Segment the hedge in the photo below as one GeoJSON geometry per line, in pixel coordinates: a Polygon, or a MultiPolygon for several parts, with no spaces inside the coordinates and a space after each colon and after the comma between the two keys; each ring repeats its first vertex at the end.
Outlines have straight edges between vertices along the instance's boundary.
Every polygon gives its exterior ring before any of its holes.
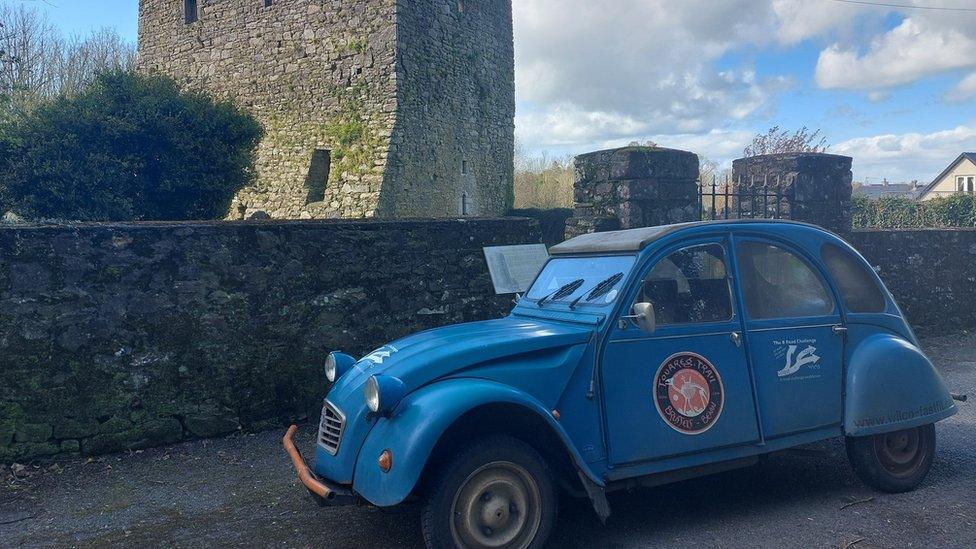
{"type": "Polygon", "coordinates": [[[937,227],[976,227],[976,195],[956,195],[923,201],[900,197],[886,197],[876,200],[871,200],[862,195],[854,195],[852,202],[853,227],[858,228],[914,228],[937,227]]]}
{"type": "Polygon", "coordinates": [[[235,192],[254,181],[255,150],[263,132],[256,119],[230,102],[216,100],[201,93],[183,90],[173,79],[158,75],[143,75],[119,71],[103,74],[83,92],[43,102],[26,115],[0,128],[0,216],[8,209],[28,219],[57,219],[91,221],[216,219],[226,216],[235,192]]]}

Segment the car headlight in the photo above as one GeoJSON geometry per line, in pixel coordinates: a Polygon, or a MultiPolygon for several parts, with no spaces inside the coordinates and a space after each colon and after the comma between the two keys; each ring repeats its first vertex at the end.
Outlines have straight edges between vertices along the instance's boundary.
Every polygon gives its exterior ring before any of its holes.
{"type": "Polygon", "coordinates": [[[368,408],[374,413],[378,413],[380,408],[380,396],[379,385],[376,376],[371,376],[367,381],[364,388],[364,397],[368,408]]]}
{"type": "Polygon", "coordinates": [[[329,382],[333,383],[341,377],[355,364],[356,360],[352,357],[340,352],[332,351],[326,359],[324,369],[326,378],[329,382]]]}
{"type": "Polygon", "coordinates": [[[369,378],[364,386],[364,396],[367,406],[371,412],[383,415],[389,414],[399,403],[405,393],[403,382],[396,377],[384,375],[374,375],[369,378]]]}
{"type": "Polygon", "coordinates": [[[331,352],[327,357],[324,368],[326,377],[329,382],[334,382],[337,378],[337,374],[336,363],[334,355],[331,352]]]}

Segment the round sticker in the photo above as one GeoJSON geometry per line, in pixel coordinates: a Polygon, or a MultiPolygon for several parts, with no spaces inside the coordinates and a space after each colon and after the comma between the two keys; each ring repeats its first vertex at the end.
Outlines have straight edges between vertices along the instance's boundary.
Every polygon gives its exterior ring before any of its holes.
{"type": "Polygon", "coordinates": [[[669,426],[682,433],[691,435],[703,433],[709,429],[721,415],[724,403],[724,389],[720,376],[714,366],[705,358],[695,353],[683,352],[671,356],[661,364],[654,378],[654,398],[656,407],[660,415],[669,426]]]}

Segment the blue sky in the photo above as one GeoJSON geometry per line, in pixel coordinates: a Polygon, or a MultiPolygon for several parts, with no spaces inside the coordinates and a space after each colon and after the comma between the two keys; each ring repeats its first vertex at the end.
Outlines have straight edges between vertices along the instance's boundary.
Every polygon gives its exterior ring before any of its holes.
{"type": "Polygon", "coordinates": [[[113,27],[121,34],[134,42],[136,41],[138,22],[138,0],[31,0],[22,3],[33,5],[46,14],[54,24],[69,34],[85,34],[102,27],[113,27]]]}
{"type": "MultiPolygon", "coordinates": [[[[821,128],[831,143],[831,151],[855,157],[855,178],[872,182],[930,180],[962,150],[976,150],[976,11],[948,11],[856,5],[836,0],[513,0],[516,32],[517,133],[521,146],[528,154],[570,155],[638,140],[652,140],[664,146],[688,149],[724,164],[737,157],[753,135],[772,126],[821,128]]],[[[83,34],[104,26],[113,27],[132,41],[137,37],[138,0],[33,0],[65,32],[83,34]]],[[[898,0],[898,4],[974,9],[972,0],[898,0]]]]}

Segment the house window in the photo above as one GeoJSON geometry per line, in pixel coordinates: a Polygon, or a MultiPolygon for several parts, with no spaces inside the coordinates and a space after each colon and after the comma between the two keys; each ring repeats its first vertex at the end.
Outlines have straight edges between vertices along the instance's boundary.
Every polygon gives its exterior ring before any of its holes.
{"type": "Polygon", "coordinates": [[[320,202],[325,199],[325,191],[328,183],[331,164],[331,154],[329,150],[323,149],[316,149],[313,153],[306,181],[307,195],[306,204],[320,202]]]}
{"type": "Polygon", "coordinates": [[[462,160],[461,169],[462,176],[463,175],[467,175],[468,173],[468,164],[467,160],[462,160]]]}
{"type": "Polygon", "coordinates": [[[185,23],[189,25],[199,20],[199,13],[198,4],[197,0],[184,0],[184,9],[185,23]]]}
{"type": "Polygon", "coordinates": [[[974,176],[968,176],[967,179],[966,193],[969,194],[974,194],[975,189],[974,188],[974,176]]]}
{"type": "Polygon", "coordinates": [[[960,176],[956,178],[956,191],[959,192],[963,192],[964,188],[965,178],[960,176]]]}
{"type": "Polygon", "coordinates": [[[462,193],[461,200],[461,216],[465,216],[469,215],[468,207],[469,209],[468,198],[467,193],[462,193]]]}

